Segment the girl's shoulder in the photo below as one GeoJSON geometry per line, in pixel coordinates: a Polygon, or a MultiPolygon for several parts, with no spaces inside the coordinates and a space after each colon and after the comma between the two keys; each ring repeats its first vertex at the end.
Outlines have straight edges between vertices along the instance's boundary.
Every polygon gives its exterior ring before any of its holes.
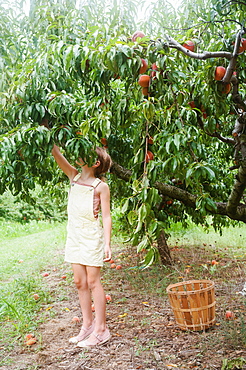
{"type": "Polygon", "coordinates": [[[104,191],[109,191],[109,187],[107,183],[103,181],[102,181],[98,184],[97,188],[99,193],[106,192],[104,191]]]}

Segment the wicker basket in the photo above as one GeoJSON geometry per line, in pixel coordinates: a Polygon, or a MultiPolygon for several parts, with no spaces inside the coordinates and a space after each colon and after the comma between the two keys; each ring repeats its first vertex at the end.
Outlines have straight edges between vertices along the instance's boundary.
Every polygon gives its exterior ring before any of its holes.
{"type": "Polygon", "coordinates": [[[206,329],[215,324],[215,301],[214,282],[207,280],[191,280],[169,285],[167,288],[168,297],[174,314],[177,325],[183,330],[190,330],[197,331],[206,329]]]}

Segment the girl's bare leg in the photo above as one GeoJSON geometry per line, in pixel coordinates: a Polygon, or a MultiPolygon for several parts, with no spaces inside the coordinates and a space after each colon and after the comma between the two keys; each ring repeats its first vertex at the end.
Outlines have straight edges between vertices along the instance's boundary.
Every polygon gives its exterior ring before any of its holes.
{"type": "Polygon", "coordinates": [[[93,319],[92,309],[91,294],[88,284],[87,277],[87,273],[86,266],[78,264],[72,264],[72,267],[74,275],[74,281],[78,290],[78,292],[79,300],[82,312],[83,320],[83,327],[87,329],[88,328],[92,325],[93,319]]]}
{"type": "Polygon", "coordinates": [[[101,283],[100,267],[96,267],[86,266],[87,274],[87,280],[88,286],[92,293],[93,298],[95,307],[95,327],[94,331],[95,333],[100,335],[104,333],[106,329],[106,302],[105,293],[101,283]]]}

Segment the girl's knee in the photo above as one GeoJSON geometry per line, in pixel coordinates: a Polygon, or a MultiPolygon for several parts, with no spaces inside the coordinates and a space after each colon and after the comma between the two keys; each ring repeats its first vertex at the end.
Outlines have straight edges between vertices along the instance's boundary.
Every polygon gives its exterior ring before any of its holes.
{"type": "Polygon", "coordinates": [[[79,289],[83,289],[81,290],[88,289],[88,286],[87,281],[76,277],[74,277],[74,282],[78,290],[79,289]]]}
{"type": "Polygon", "coordinates": [[[96,288],[101,285],[100,279],[94,278],[88,278],[88,286],[90,290],[94,290],[96,288]]]}

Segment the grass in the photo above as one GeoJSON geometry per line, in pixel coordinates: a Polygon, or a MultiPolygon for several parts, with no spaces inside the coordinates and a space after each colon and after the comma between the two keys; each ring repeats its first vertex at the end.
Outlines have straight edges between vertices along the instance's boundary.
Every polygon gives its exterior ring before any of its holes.
{"type": "MultiPolygon", "coordinates": [[[[66,230],[66,223],[32,222],[28,224],[20,224],[8,222],[1,222],[2,236],[0,246],[0,321],[1,327],[0,342],[8,343],[8,349],[14,348],[15,342],[22,342],[25,335],[36,330],[41,322],[50,317],[49,307],[55,301],[68,299],[66,289],[72,281],[72,274],[68,276],[68,280],[61,285],[61,279],[54,280],[52,290],[43,277],[42,272],[66,269],[63,262],[63,254],[66,230]],[[38,293],[39,299],[35,300],[33,295],[38,293]]],[[[139,268],[139,263],[142,257],[136,254],[136,250],[123,244],[122,235],[115,234],[113,238],[113,251],[114,257],[124,267],[120,274],[116,271],[112,271],[108,266],[103,268],[103,277],[105,288],[110,290],[113,286],[123,293],[125,288],[122,282],[126,281],[133,291],[151,297],[157,296],[162,297],[166,296],[166,288],[170,283],[174,283],[180,280],[208,278],[215,279],[220,282],[220,289],[226,289],[227,293],[224,298],[217,299],[222,311],[231,305],[237,310],[232,284],[236,281],[243,281],[245,274],[242,267],[242,263],[246,255],[246,229],[241,227],[231,227],[224,230],[221,237],[211,229],[208,234],[199,227],[191,225],[189,229],[183,230],[180,224],[175,224],[168,231],[171,235],[168,241],[174,258],[174,267],[169,267],[154,265],[144,271],[139,268]],[[219,261],[219,265],[211,266],[210,261],[214,258],[219,261]]],[[[239,309],[237,322],[227,322],[221,318],[220,323],[221,329],[226,340],[235,346],[246,345],[246,325],[239,309]]],[[[140,352],[144,348],[138,348],[140,352]]]]}
{"type": "Polygon", "coordinates": [[[0,321],[4,327],[0,334],[0,341],[4,341],[10,350],[14,346],[15,342],[23,339],[26,333],[33,332],[44,319],[45,314],[40,316],[40,311],[45,307],[52,302],[53,298],[50,293],[48,287],[44,282],[41,272],[50,268],[50,265],[58,266],[62,264],[63,260],[63,256],[61,252],[63,248],[65,237],[65,223],[61,224],[54,224],[46,222],[33,222],[26,224],[22,224],[7,222],[2,222],[1,227],[2,235],[0,247],[0,321]],[[38,300],[34,299],[34,294],[38,294],[38,300]]]}
{"type": "Polygon", "coordinates": [[[169,241],[170,244],[177,244],[192,245],[197,245],[205,243],[213,248],[217,247],[222,248],[229,251],[230,255],[233,255],[237,257],[241,255],[245,255],[246,249],[246,227],[242,226],[231,226],[222,230],[222,235],[218,235],[212,227],[207,230],[207,233],[201,226],[193,225],[192,223],[188,229],[183,229],[181,223],[177,223],[172,225],[172,226],[167,232],[171,234],[169,241]]]}
{"type": "Polygon", "coordinates": [[[58,253],[63,247],[65,239],[65,223],[55,223],[55,224],[44,222],[32,222],[28,224],[21,224],[8,222],[4,224],[2,221],[1,228],[2,234],[1,238],[0,259],[0,281],[12,279],[20,275],[37,275],[47,265],[47,261],[53,258],[56,263],[62,261],[62,256],[58,253]]]}

